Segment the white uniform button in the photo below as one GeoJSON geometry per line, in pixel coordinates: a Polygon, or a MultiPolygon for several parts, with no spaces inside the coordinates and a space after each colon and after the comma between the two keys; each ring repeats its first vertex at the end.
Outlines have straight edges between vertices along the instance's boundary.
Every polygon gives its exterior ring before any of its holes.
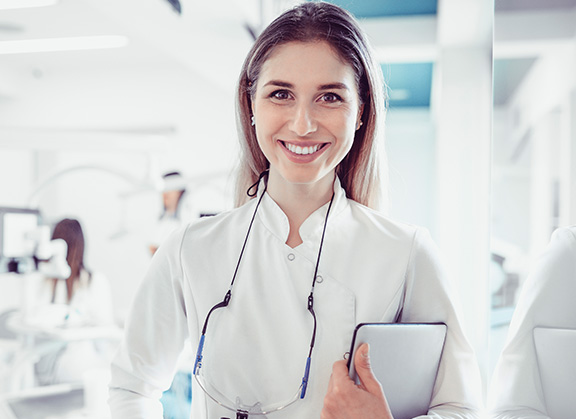
{"type": "Polygon", "coordinates": [[[289,253],[287,257],[289,261],[293,261],[295,259],[295,255],[293,253],[289,253]]]}
{"type": "Polygon", "coordinates": [[[319,275],[317,275],[316,278],[316,283],[322,283],[323,281],[323,277],[319,275]]]}

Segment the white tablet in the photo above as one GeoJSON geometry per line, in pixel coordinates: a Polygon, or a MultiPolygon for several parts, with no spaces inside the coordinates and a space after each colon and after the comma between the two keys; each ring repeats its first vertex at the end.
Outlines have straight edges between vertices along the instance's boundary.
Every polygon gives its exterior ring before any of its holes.
{"type": "Polygon", "coordinates": [[[535,346],[543,391],[547,409],[547,415],[555,419],[563,419],[574,418],[574,397],[576,393],[576,329],[560,329],[540,327],[536,327],[533,332],[535,346]]]}
{"type": "Polygon", "coordinates": [[[364,323],[357,326],[353,337],[348,365],[351,378],[359,383],[354,368],[353,362],[355,350],[363,343],[370,343],[370,360],[373,371],[382,386],[394,419],[410,419],[420,415],[425,415],[428,411],[443,350],[447,327],[445,324],[412,324],[364,323]]]}

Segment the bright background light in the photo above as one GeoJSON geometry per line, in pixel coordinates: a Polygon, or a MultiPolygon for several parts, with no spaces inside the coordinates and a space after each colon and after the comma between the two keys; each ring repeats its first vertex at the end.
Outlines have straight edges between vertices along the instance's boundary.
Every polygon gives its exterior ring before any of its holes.
{"type": "Polygon", "coordinates": [[[75,51],[97,49],[118,48],[127,46],[129,41],[126,36],[84,36],[82,37],[58,38],[32,39],[27,40],[5,41],[0,42],[0,54],[15,54],[66,51],[75,51]]]}

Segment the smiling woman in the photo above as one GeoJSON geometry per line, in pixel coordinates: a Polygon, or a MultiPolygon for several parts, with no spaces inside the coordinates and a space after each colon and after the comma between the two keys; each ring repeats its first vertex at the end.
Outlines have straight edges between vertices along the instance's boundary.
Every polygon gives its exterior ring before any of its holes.
{"type": "Polygon", "coordinates": [[[293,193],[296,187],[301,193],[317,196],[321,200],[327,201],[330,197],[334,171],[336,167],[348,153],[353,144],[356,128],[359,124],[362,110],[352,68],[341,61],[339,57],[326,42],[305,43],[291,42],[278,47],[264,65],[257,84],[252,104],[256,126],[256,134],[260,148],[270,164],[270,171],[268,183],[269,191],[277,190],[273,198],[279,203],[287,198],[278,195],[282,193],[293,193]],[[312,73],[308,72],[310,68],[317,69],[312,73]]]}
{"type": "Polygon", "coordinates": [[[290,208],[290,203],[298,202],[298,207],[287,212],[290,222],[290,233],[287,243],[292,246],[302,243],[298,230],[302,222],[309,215],[311,206],[317,208],[330,199],[336,168],[352,148],[356,127],[360,127],[363,108],[357,87],[353,68],[341,59],[337,52],[326,41],[311,42],[290,42],[276,48],[262,67],[252,99],[252,108],[259,147],[269,164],[268,192],[282,208],[290,208]]]}
{"type": "MultiPolygon", "coordinates": [[[[295,99],[298,105],[303,104],[302,92],[292,92],[286,88],[310,89],[307,95],[325,93],[315,98],[316,109],[348,108],[356,128],[351,147],[338,166],[337,171],[344,188],[350,197],[365,205],[380,209],[383,200],[382,171],[385,162],[380,151],[385,97],[384,83],[379,65],[374,59],[371,46],[367,43],[362,32],[349,14],[337,6],[330,10],[319,8],[311,12],[302,7],[295,10],[291,19],[276,19],[259,37],[246,58],[239,78],[237,116],[243,158],[240,162],[236,193],[236,201],[238,205],[246,202],[245,190],[258,179],[259,174],[268,168],[268,162],[258,145],[257,132],[251,127],[251,116],[257,117],[254,103],[259,100],[257,93],[265,87],[271,87],[265,92],[276,95],[275,100],[295,99]],[[291,80],[274,79],[279,76],[292,77],[300,75],[300,86],[294,86],[291,80]],[[288,43],[300,44],[300,48],[285,50],[288,43]],[[319,51],[329,61],[322,61],[315,54],[319,51]],[[278,73],[269,74],[271,68],[278,73]],[[260,80],[263,74],[268,80],[260,80]],[[302,80],[306,81],[307,85],[302,85],[302,80]]],[[[298,123],[311,123],[305,119],[314,115],[305,113],[298,123]]],[[[301,107],[297,111],[307,110],[301,107]]]]}
{"type": "Polygon", "coordinates": [[[448,327],[433,394],[426,400],[422,418],[475,418],[479,407],[479,376],[473,352],[462,331],[437,249],[424,229],[391,220],[377,211],[380,194],[381,125],[384,117],[384,89],[381,72],[356,21],[342,9],[324,2],[305,3],[281,15],[260,35],[246,59],[238,86],[238,119],[242,148],[238,191],[247,192],[236,209],[194,223],[177,232],[160,247],[137,294],[122,346],[112,367],[111,404],[114,418],[161,418],[157,395],[170,384],[177,359],[187,338],[198,348],[193,374],[192,418],[252,417],[329,419],[359,417],[391,419],[394,407],[369,367],[367,345],[361,346],[353,360],[361,385],[351,380],[343,357],[349,349],[354,329],[358,323],[445,323],[448,327]]]}

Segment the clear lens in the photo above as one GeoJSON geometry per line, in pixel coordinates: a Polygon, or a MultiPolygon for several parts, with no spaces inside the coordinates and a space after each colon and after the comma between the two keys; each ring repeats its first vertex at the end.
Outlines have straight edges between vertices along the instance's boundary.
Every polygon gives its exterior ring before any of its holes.
{"type": "Polygon", "coordinates": [[[225,395],[221,392],[204,376],[202,368],[199,368],[194,376],[197,382],[209,398],[219,405],[231,411],[235,412],[240,410],[247,412],[250,416],[255,415],[266,415],[283,409],[297,401],[300,397],[302,385],[299,387],[297,392],[289,399],[279,403],[262,405],[259,401],[252,405],[245,405],[239,397],[230,397],[225,395]]]}

